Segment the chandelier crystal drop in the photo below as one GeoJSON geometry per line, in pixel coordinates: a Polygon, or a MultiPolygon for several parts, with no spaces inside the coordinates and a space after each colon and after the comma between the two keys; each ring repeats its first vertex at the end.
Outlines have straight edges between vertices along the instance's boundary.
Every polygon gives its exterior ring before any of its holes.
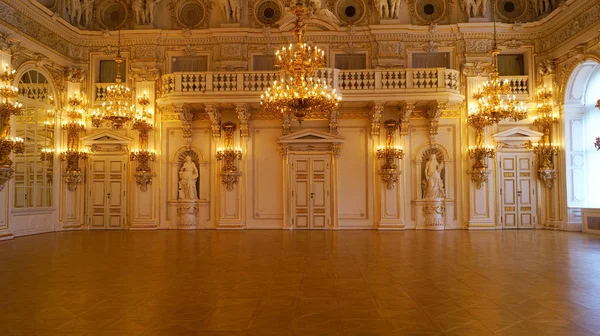
{"type": "Polygon", "coordinates": [[[293,30],[296,40],[296,44],[291,44],[276,52],[275,57],[276,67],[284,71],[284,76],[282,80],[274,82],[261,97],[261,106],[266,112],[280,113],[285,117],[292,117],[300,123],[313,112],[327,112],[337,109],[341,101],[341,96],[335,90],[330,88],[325,79],[317,78],[317,70],[325,66],[325,56],[323,51],[317,47],[303,42],[306,26],[304,19],[308,13],[308,9],[300,2],[290,9],[296,17],[295,26],[293,30]]]}
{"type": "Polygon", "coordinates": [[[122,83],[121,70],[123,59],[120,53],[120,31],[119,34],[119,43],[115,59],[116,67],[116,75],[115,84],[108,87],[106,93],[106,100],[102,105],[101,109],[92,114],[92,125],[95,127],[100,127],[104,121],[109,121],[114,129],[122,129],[124,124],[128,123],[133,119],[134,107],[132,100],[133,94],[132,90],[122,83]]]}

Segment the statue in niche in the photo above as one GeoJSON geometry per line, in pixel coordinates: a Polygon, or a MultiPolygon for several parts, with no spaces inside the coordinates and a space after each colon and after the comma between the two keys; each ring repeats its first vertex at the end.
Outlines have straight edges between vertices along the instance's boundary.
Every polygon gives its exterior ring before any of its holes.
{"type": "Polygon", "coordinates": [[[198,168],[194,163],[191,156],[187,155],[183,164],[179,172],[179,181],[178,200],[198,200],[198,195],[196,186],[199,174],[198,168]]]}
{"type": "Polygon", "coordinates": [[[423,180],[424,190],[424,199],[433,199],[437,200],[445,198],[445,194],[444,185],[443,181],[441,177],[441,172],[444,168],[444,164],[437,161],[437,157],[435,153],[431,153],[429,159],[425,167],[425,179],[423,180]]]}
{"type": "Polygon", "coordinates": [[[220,0],[220,6],[227,24],[228,23],[239,23],[241,14],[241,5],[240,0],[220,0]]]}
{"type": "Polygon", "coordinates": [[[468,16],[471,18],[480,18],[484,17],[485,10],[488,6],[488,0],[462,0],[461,2],[463,10],[467,12],[468,16]]]}

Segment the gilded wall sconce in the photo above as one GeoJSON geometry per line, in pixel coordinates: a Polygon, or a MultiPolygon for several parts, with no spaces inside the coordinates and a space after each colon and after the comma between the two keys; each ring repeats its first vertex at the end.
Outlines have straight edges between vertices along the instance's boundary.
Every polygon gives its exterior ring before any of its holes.
{"type": "Polygon", "coordinates": [[[558,124],[559,120],[558,116],[553,113],[552,93],[547,87],[538,90],[537,97],[538,102],[537,109],[537,114],[533,124],[538,127],[543,133],[543,137],[539,144],[534,144],[533,151],[538,155],[538,177],[543,184],[548,188],[552,188],[557,175],[557,171],[554,164],[554,157],[559,151],[559,147],[551,143],[551,133],[553,125],[558,124]]]}
{"type": "Polygon", "coordinates": [[[481,189],[486,182],[488,182],[488,177],[490,173],[488,169],[487,159],[495,157],[494,149],[491,147],[484,146],[484,133],[485,127],[493,125],[495,121],[490,119],[487,115],[479,113],[475,113],[468,116],[468,122],[469,125],[475,128],[476,139],[475,140],[475,146],[469,148],[468,153],[469,157],[475,160],[471,168],[468,172],[471,180],[475,185],[477,189],[481,189]]]}
{"type": "Polygon", "coordinates": [[[394,120],[387,120],[383,123],[386,129],[386,141],[385,146],[379,147],[377,150],[376,155],[378,159],[382,159],[383,161],[379,175],[381,176],[382,182],[386,184],[388,190],[392,190],[398,181],[401,171],[398,167],[397,161],[403,158],[404,154],[403,150],[399,147],[395,146],[395,134],[399,125],[398,121],[394,120]]]}
{"type": "Polygon", "coordinates": [[[558,154],[559,150],[559,146],[545,143],[539,143],[537,144],[533,144],[533,149],[534,153],[538,155],[539,164],[538,173],[538,177],[547,188],[552,188],[555,180],[557,176],[557,170],[554,169],[554,157],[558,154]]]}
{"type": "Polygon", "coordinates": [[[216,156],[217,161],[223,161],[220,176],[223,183],[228,191],[233,191],[234,187],[239,181],[241,174],[238,170],[236,162],[242,159],[242,151],[238,148],[234,148],[233,144],[234,140],[234,133],[237,127],[235,123],[231,122],[227,122],[221,125],[225,134],[224,139],[224,148],[217,149],[216,156]]]}
{"type": "Polygon", "coordinates": [[[0,191],[2,191],[7,181],[11,179],[14,175],[14,169],[12,166],[13,162],[10,157],[11,153],[23,153],[25,149],[24,140],[21,138],[11,136],[10,120],[11,116],[18,116],[23,114],[23,105],[15,100],[18,96],[18,88],[12,85],[14,79],[15,71],[10,71],[7,65],[4,71],[0,76],[0,154],[0,191]]]}
{"type": "Polygon", "coordinates": [[[475,159],[475,162],[469,172],[472,180],[477,188],[477,189],[481,189],[488,180],[489,170],[488,172],[487,158],[494,158],[495,155],[493,147],[477,146],[469,148],[468,152],[469,158],[475,159]]]}
{"type": "Polygon", "coordinates": [[[66,161],[66,170],[64,175],[63,175],[69,191],[75,191],[81,182],[81,175],[80,160],[84,160],[87,159],[88,154],[87,150],[79,150],[80,131],[85,131],[85,123],[83,120],[83,112],[85,109],[85,104],[84,100],[76,95],[69,98],[66,113],[68,121],[62,124],[62,129],[66,131],[67,143],[67,150],[60,153],[60,161],[66,161]]]}
{"type": "Polygon", "coordinates": [[[150,162],[156,161],[156,156],[155,152],[148,149],[149,132],[154,129],[150,120],[151,116],[147,113],[146,109],[150,104],[150,100],[145,93],[142,97],[138,98],[138,105],[142,107],[134,118],[133,121],[132,129],[139,132],[139,145],[140,149],[131,151],[130,156],[130,161],[136,161],[138,164],[136,168],[136,183],[140,186],[140,190],[144,192],[147,191],[148,185],[152,183],[152,180],[155,175],[151,172],[150,162]]]}

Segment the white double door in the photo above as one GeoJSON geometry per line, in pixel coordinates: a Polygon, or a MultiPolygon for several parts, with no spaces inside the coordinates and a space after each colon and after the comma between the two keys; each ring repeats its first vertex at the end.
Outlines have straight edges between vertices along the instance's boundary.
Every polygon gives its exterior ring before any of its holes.
{"type": "Polygon", "coordinates": [[[90,160],[89,188],[88,193],[89,201],[88,211],[89,225],[90,229],[124,229],[126,220],[126,208],[127,162],[125,156],[111,158],[93,157],[90,160]]]}
{"type": "Polygon", "coordinates": [[[331,225],[332,221],[331,216],[331,155],[291,155],[291,203],[292,226],[297,229],[328,229],[331,225]]]}
{"type": "Polygon", "coordinates": [[[537,221],[536,178],[534,162],[534,155],[530,153],[509,154],[505,153],[498,153],[500,173],[500,220],[504,229],[533,229],[537,221]]]}

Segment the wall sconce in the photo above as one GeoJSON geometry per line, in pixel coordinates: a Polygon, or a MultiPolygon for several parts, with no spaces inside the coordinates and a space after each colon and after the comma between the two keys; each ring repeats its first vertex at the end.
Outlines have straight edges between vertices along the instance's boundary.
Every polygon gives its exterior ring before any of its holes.
{"type": "Polygon", "coordinates": [[[1,98],[0,107],[0,192],[4,189],[5,183],[14,176],[14,170],[12,166],[13,162],[10,158],[10,153],[23,153],[25,148],[23,138],[11,137],[10,119],[12,115],[17,116],[22,115],[23,111],[23,105],[15,100],[18,96],[18,88],[12,85],[14,78],[15,70],[10,71],[7,65],[4,71],[0,76],[0,94],[1,98]]]}
{"type": "Polygon", "coordinates": [[[538,177],[547,188],[553,188],[553,183],[557,176],[557,170],[554,169],[554,156],[558,154],[559,150],[559,146],[545,143],[539,143],[537,144],[533,144],[533,150],[538,156],[539,164],[538,173],[538,177]]]}
{"type": "Polygon", "coordinates": [[[553,125],[558,124],[559,120],[558,116],[553,113],[552,92],[546,87],[543,88],[538,90],[537,97],[538,104],[537,107],[537,115],[534,121],[533,125],[537,126],[544,133],[542,140],[537,144],[533,144],[533,151],[538,157],[538,177],[543,184],[548,188],[553,188],[553,183],[557,176],[557,171],[554,165],[554,156],[558,154],[559,148],[557,145],[551,144],[551,133],[553,125]]]}
{"type": "Polygon", "coordinates": [[[144,192],[147,191],[148,185],[152,183],[154,175],[151,170],[150,163],[156,160],[156,155],[154,151],[148,150],[149,131],[153,130],[153,126],[148,119],[151,117],[146,111],[146,107],[150,105],[150,100],[145,93],[142,97],[138,98],[138,105],[143,107],[133,119],[132,129],[139,132],[139,150],[130,151],[130,161],[134,161],[137,162],[136,173],[136,183],[140,186],[140,190],[144,192]]]}
{"type": "Polygon", "coordinates": [[[469,172],[472,180],[477,188],[477,189],[481,189],[484,183],[488,182],[488,177],[489,173],[487,169],[488,168],[487,161],[488,158],[494,158],[495,154],[493,147],[478,146],[470,147],[468,151],[468,156],[476,160],[469,172]]]}
{"type": "Polygon", "coordinates": [[[394,145],[395,141],[395,133],[399,125],[398,121],[394,120],[388,120],[383,123],[386,129],[386,145],[378,148],[376,153],[377,159],[384,159],[379,174],[381,176],[382,182],[386,183],[387,189],[391,190],[394,189],[395,185],[398,181],[401,172],[398,168],[397,160],[403,158],[404,153],[402,149],[394,145]]]}
{"type": "Polygon", "coordinates": [[[233,144],[234,140],[233,139],[236,128],[236,124],[232,122],[227,122],[222,124],[222,128],[225,134],[224,139],[224,148],[217,149],[216,156],[217,161],[223,161],[220,176],[221,174],[222,183],[225,184],[228,191],[233,191],[234,185],[238,183],[241,172],[239,172],[236,165],[236,161],[242,159],[242,151],[238,148],[234,149],[233,144]]]}
{"type": "Polygon", "coordinates": [[[85,103],[83,99],[75,94],[68,99],[68,106],[66,112],[66,114],[68,121],[62,124],[62,129],[66,131],[67,141],[67,150],[60,153],[60,160],[67,163],[65,175],[63,175],[69,191],[75,191],[81,182],[81,175],[80,160],[85,160],[88,156],[87,150],[79,151],[79,135],[81,131],[85,131],[85,123],[83,120],[83,112],[85,109],[85,103]]]}
{"type": "Polygon", "coordinates": [[[475,146],[468,148],[468,156],[476,160],[469,171],[471,181],[474,182],[477,189],[481,189],[486,182],[488,182],[488,176],[490,172],[488,171],[487,158],[495,158],[495,153],[493,148],[484,145],[484,133],[485,127],[493,125],[497,121],[491,120],[487,115],[480,113],[473,113],[468,116],[467,124],[475,129],[476,138],[475,139],[475,146]]]}

